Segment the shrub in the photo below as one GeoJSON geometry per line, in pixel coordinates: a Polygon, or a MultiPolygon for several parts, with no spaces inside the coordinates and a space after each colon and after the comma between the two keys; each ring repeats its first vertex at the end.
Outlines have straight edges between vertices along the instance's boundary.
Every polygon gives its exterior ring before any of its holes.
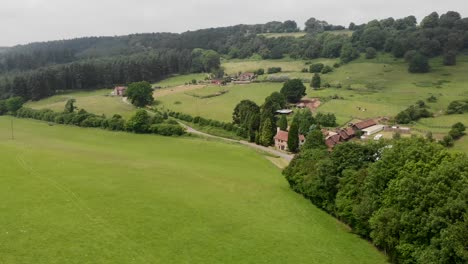
{"type": "Polygon", "coordinates": [[[267,80],[271,82],[285,82],[289,80],[290,80],[289,76],[285,75],[280,75],[282,76],[268,76],[268,79],[267,80]]]}
{"type": "Polygon", "coordinates": [[[282,71],[282,68],[280,67],[270,67],[272,68],[268,68],[267,73],[270,74],[278,73],[282,71]]]}
{"type": "Polygon", "coordinates": [[[451,114],[462,114],[466,112],[468,112],[468,100],[459,100],[455,101],[452,101],[449,105],[446,112],[450,115],[451,114]]]}
{"type": "Polygon", "coordinates": [[[322,72],[323,67],[324,69],[324,64],[322,63],[316,63],[318,64],[314,64],[310,65],[310,67],[309,72],[314,73],[318,73],[322,72]]]}
{"type": "Polygon", "coordinates": [[[149,130],[151,133],[166,136],[179,136],[184,135],[185,131],[180,125],[170,124],[154,124],[149,127],[149,130]]]}
{"type": "Polygon", "coordinates": [[[253,73],[259,76],[262,75],[264,75],[265,71],[263,68],[261,68],[259,69],[253,73]]]}
{"type": "Polygon", "coordinates": [[[368,47],[367,49],[366,47],[366,59],[374,59],[376,57],[377,53],[376,49],[372,47],[368,47]]]}
{"type": "Polygon", "coordinates": [[[322,71],[321,72],[322,74],[326,74],[332,72],[333,72],[333,68],[327,65],[328,66],[323,67],[322,71]]]}

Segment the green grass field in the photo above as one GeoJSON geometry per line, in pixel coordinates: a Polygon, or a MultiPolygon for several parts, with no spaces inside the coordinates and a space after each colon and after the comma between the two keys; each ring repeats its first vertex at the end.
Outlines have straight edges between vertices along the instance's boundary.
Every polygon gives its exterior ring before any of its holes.
{"type": "Polygon", "coordinates": [[[228,92],[220,96],[202,99],[195,97],[183,92],[168,95],[156,98],[161,103],[161,107],[175,111],[188,113],[194,116],[200,116],[222,121],[231,121],[233,109],[242,100],[249,99],[259,104],[263,103],[264,99],[274,91],[279,91],[282,85],[279,83],[255,83],[257,84],[241,85],[232,85],[223,87],[215,86],[211,86],[193,91],[189,92],[192,93],[202,95],[212,94],[222,90],[228,90],[228,92]]]}
{"type": "Polygon", "coordinates": [[[15,140],[10,140],[10,117],[0,117],[0,158],[1,162],[0,199],[0,264],[25,263],[265,263],[385,263],[385,257],[367,242],[349,233],[344,226],[290,189],[278,169],[258,153],[246,147],[190,137],[174,138],[124,133],[115,133],[97,129],[87,129],[60,125],[52,126],[42,122],[20,119],[14,119],[15,140]]]}
{"type": "MultiPolygon", "coordinates": [[[[419,100],[425,100],[432,95],[438,98],[436,103],[428,103],[431,111],[435,113],[436,118],[424,119],[417,122],[413,127],[423,131],[431,131],[442,136],[448,132],[450,126],[457,122],[468,124],[468,115],[447,116],[443,113],[451,101],[468,98],[468,76],[466,72],[468,65],[468,56],[464,55],[459,56],[457,65],[450,67],[443,66],[440,58],[432,59],[430,63],[432,67],[431,72],[426,74],[411,74],[407,72],[407,64],[402,60],[395,59],[388,55],[380,54],[377,58],[370,60],[362,58],[337,68],[331,73],[322,75],[322,85],[328,84],[334,85],[341,84],[342,88],[329,88],[314,90],[307,86],[307,97],[320,97],[323,103],[317,111],[334,113],[337,117],[338,124],[343,125],[353,119],[362,119],[380,117],[391,117],[419,100]],[[336,94],[343,99],[329,99],[336,94]]],[[[167,92],[163,89],[156,99],[160,103],[159,107],[223,121],[230,121],[233,109],[237,103],[244,99],[249,99],[261,104],[266,96],[275,91],[279,91],[283,84],[277,83],[254,83],[256,84],[229,86],[225,87],[211,86],[190,91],[184,89],[167,92]],[[221,96],[204,99],[194,97],[187,94],[208,95],[225,89],[230,91],[221,96]]],[[[253,71],[259,68],[282,67],[283,72],[275,75],[287,75],[291,78],[311,79],[312,73],[302,73],[301,69],[308,67],[305,62],[333,65],[338,59],[294,60],[286,58],[281,60],[225,60],[222,65],[229,74],[246,71],[253,71]]],[[[115,112],[129,116],[133,109],[112,97],[103,98],[98,92],[86,94],[76,94],[78,105],[92,112],[111,114],[115,112]]],[[[155,85],[166,87],[171,87],[184,84],[192,79],[201,79],[204,74],[195,74],[172,77],[155,85]]],[[[57,96],[28,105],[36,108],[47,107],[57,110],[61,110],[67,98],[63,96],[57,96]]],[[[269,75],[264,75],[259,78],[264,80],[269,75]]]]}
{"type": "Polygon", "coordinates": [[[135,112],[135,108],[133,106],[123,103],[121,97],[117,97],[109,96],[112,90],[108,89],[102,89],[104,90],[89,91],[77,92],[58,95],[54,96],[35,102],[29,102],[25,105],[34,109],[42,109],[47,108],[56,111],[63,111],[65,105],[68,100],[73,98],[76,99],[76,106],[80,109],[84,109],[89,112],[97,114],[104,114],[110,117],[115,114],[119,114],[125,117],[129,117],[135,112]]]}
{"type": "Polygon", "coordinates": [[[196,74],[178,75],[174,76],[153,84],[153,87],[158,86],[164,88],[169,87],[173,87],[177,86],[184,85],[191,82],[194,79],[198,81],[203,80],[207,77],[207,73],[198,73],[196,74]]]}

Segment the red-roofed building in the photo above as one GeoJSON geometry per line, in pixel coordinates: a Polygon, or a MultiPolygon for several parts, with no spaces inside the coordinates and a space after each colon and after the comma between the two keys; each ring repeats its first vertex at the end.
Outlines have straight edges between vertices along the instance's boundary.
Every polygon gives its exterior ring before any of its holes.
{"type": "Polygon", "coordinates": [[[127,87],[121,86],[117,86],[119,87],[115,87],[113,93],[113,95],[118,96],[124,96],[127,89],[127,87]]]}
{"type": "Polygon", "coordinates": [[[375,120],[370,119],[368,120],[367,120],[354,124],[353,125],[354,130],[360,130],[365,129],[372,126],[377,125],[377,121],[376,123],[375,120]]]}
{"type": "Polygon", "coordinates": [[[239,81],[251,81],[255,79],[255,74],[250,72],[246,72],[241,74],[240,74],[238,78],[236,79],[239,81]]]}
{"type": "MultiPolygon", "coordinates": [[[[274,138],[275,144],[275,146],[277,149],[285,151],[288,150],[288,135],[289,135],[287,131],[283,131],[278,128],[277,129],[277,133],[274,138]]],[[[302,146],[305,142],[305,136],[303,135],[299,135],[299,146],[302,146]]]]}

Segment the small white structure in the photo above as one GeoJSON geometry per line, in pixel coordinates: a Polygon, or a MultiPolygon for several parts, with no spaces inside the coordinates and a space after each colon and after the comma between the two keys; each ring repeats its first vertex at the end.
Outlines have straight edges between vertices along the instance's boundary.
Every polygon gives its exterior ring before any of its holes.
{"type": "Polygon", "coordinates": [[[369,136],[373,134],[377,133],[383,130],[384,130],[385,125],[384,127],[384,125],[376,125],[372,126],[361,130],[363,131],[365,135],[369,136]]]}
{"type": "Polygon", "coordinates": [[[375,141],[379,141],[383,136],[382,134],[377,134],[374,138],[375,141]]]}
{"type": "Polygon", "coordinates": [[[279,114],[283,114],[288,115],[292,113],[293,111],[294,110],[286,109],[280,109],[282,110],[277,110],[276,113],[279,114]]]}

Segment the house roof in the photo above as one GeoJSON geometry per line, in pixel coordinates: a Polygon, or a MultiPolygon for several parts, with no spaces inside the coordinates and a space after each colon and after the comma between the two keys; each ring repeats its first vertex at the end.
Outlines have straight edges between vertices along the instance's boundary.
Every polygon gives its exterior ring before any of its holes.
{"type": "Polygon", "coordinates": [[[286,141],[288,140],[288,132],[286,131],[279,130],[275,136],[274,139],[276,139],[286,141]]]}
{"type": "Polygon", "coordinates": [[[337,143],[340,142],[341,136],[338,134],[332,136],[328,139],[330,139],[337,143]]]}
{"type": "Polygon", "coordinates": [[[325,143],[326,144],[329,149],[330,147],[330,149],[334,147],[337,143],[335,142],[330,138],[326,140],[325,143]]]}
{"type": "Polygon", "coordinates": [[[349,127],[345,129],[344,130],[348,136],[353,137],[351,136],[355,136],[355,132],[353,128],[349,127]]]}
{"type": "MultiPolygon", "coordinates": [[[[275,136],[274,139],[285,141],[288,141],[288,132],[286,131],[279,130],[275,136]]],[[[299,140],[302,141],[306,140],[305,139],[305,136],[301,134],[299,136],[299,140]]]]}
{"type": "Polygon", "coordinates": [[[375,120],[370,119],[368,120],[367,120],[354,124],[355,127],[360,130],[376,125],[378,124],[374,121],[375,120]]]}
{"type": "Polygon", "coordinates": [[[120,91],[125,90],[128,88],[123,86],[122,86],[118,86],[113,89],[120,91]]]}
{"type": "Polygon", "coordinates": [[[349,139],[350,137],[346,132],[346,130],[342,129],[337,131],[340,136],[345,140],[349,139]]]}

